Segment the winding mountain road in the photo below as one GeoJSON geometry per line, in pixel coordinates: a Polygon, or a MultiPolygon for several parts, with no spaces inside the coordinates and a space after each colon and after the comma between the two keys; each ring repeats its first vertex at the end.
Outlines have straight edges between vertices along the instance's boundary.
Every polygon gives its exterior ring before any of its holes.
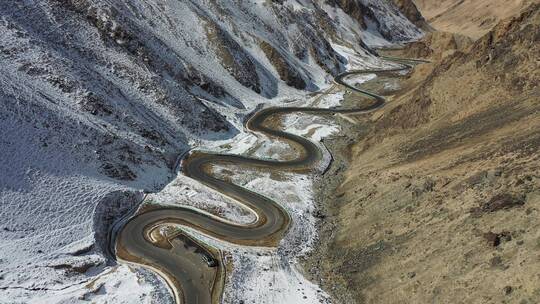
{"type": "Polygon", "coordinates": [[[271,116],[293,113],[328,114],[366,113],[381,107],[385,104],[385,98],[376,94],[355,87],[346,83],[345,78],[349,75],[396,72],[412,68],[405,62],[417,62],[419,60],[391,59],[403,64],[403,67],[390,70],[361,70],[351,71],[341,74],[334,79],[336,83],[368,97],[373,100],[368,106],[351,109],[329,109],[296,107],[268,108],[256,112],[246,123],[246,128],[251,131],[261,133],[276,139],[285,140],[303,148],[298,158],[288,161],[278,161],[253,158],[236,155],[195,152],[186,156],[183,162],[182,173],[227,196],[246,207],[257,215],[256,220],[250,224],[244,225],[233,223],[191,208],[164,208],[144,210],[137,214],[124,225],[116,238],[116,255],[121,260],[142,265],[156,271],[165,279],[172,291],[177,303],[214,303],[219,301],[226,268],[218,252],[187,236],[179,229],[170,234],[170,225],[178,225],[191,228],[215,238],[239,245],[276,247],[287,231],[291,220],[287,212],[277,203],[266,197],[224,180],[216,178],[207,170],[214,164],[228,164],[295,171],[309,170],[322,159],[322,153],[317,145],[306,138],[269,127],[266,123],[271,116]]]}

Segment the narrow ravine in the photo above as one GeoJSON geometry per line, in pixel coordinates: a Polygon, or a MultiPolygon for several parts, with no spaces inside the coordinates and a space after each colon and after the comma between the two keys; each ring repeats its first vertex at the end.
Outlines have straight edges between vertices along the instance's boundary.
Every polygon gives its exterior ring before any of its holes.
{"type": "Polygon", "coordinates": [[[266,169],[305,172],[315,167],[322,159],[322,152],[315,143],[303,137],[267,126],[266,122],[273,116],[294,113],[304,113],[320,115],[356,113],[366,113],[382,107],[385,103],[385,98],[374,93],[353,87],[344,81],[348,75],[396,72],[411,69],[410,63],[417,63],[419,60],[399,59],[392,58],[391,60],[402,64],[402,67],[389,70],[374,70],[370,69],[350,71],[339,75],[334,79],[336,83],[365,96],[371,100],[366,106],[349,109],[328,109],[295,107],[269,108],[258,111],[248,120],[245,126],[247,130],[264,134],[272,138],[289,142],[301,148],[299,157],[288,161],[279,161],[260,159],[236,155],[195,152],[188,155],[183,160],[182,173],[231,198],[257,215],[255,222],[245,225],[240,225],[192,208],[184,207],[173,208],[169,207],[141,210],[123,226],[116,239],[116,255],[119,260],[142,265],[156,271],[165,279],[171,290],[177,303],[216,303],[220,301],[226,268],[220,256],[220,252],[194,239],[175,226],[187,227],[214,238],[242,246],[276,247],[288,229],[291,219],[285,209],[271,199],[224,180],[216,178],[210,173],[211,166],[221,164],[256,167],[262,170],[266,169]]]}

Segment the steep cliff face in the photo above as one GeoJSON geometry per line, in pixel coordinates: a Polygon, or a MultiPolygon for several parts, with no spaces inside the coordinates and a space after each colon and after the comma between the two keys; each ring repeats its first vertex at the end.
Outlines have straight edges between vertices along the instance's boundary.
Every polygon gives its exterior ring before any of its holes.
{"type": "Polygon", "coordinates": [[[431,31],[433,30],[430,25],[429,25],[413,0],[393,0],[393,2],[396,6],[403,14],[406,17],[414,24],[418,27],[426,31],[431,31]]]}
{"type": "Polygon", "coordinates": [[[365,30],[377,32],[387,40],[394,42],[403,42],[409,40],[411,36],[416,37],[421,35],[421,30],[408,26],[411,22],[403,14],[392,2],[387,1],[365,0],[358,1],[354,0],[328,0],[327,3],[340,9],[359,23],[365,30]]]}
{"type": "Polygon", "coordinates": [[[123,191],[127,188],[152,190],[161,188],[172,176],[177,156],[192,147],[232,138],[239,133],[245,116],[259,104],[266,103],[277,105],[328,85],[334,75],[343,70],[348,62],[333,47],[339,45],[359,54],[358,61],[369,65],[378,61],[368,50],[369,42],[386,43],[414,39],[421,32],[393,6],[382,2],[362,0],[348,3],[346,10],[357,13],[352,18],[341,7],[322,0],[255,1],[190,0],[186,1],[128,0],[7,0],[0,2],[0,143],[2,149],[0,195],[0,214],[6,219],[0,231],[1,240],[0,283],[2,302],[60,293],[65,288],[103,271],[105,262],[103,255],[94,245],[94,222],[104,222],[92,218],[96,205],[114,191],[123,191]],[[78,273],[61,267],[67,263],[91,265],[93,274],[78,273]]]}

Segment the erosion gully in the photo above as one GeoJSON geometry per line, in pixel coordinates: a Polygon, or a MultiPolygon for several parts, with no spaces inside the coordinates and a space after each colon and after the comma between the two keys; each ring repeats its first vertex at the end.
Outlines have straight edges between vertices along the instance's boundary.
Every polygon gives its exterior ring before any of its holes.
{"type": "Polygon", "coordinates": [[[396,72],[410,69],[412,65],[424,61],[411,59],[385,58],[401,64],[399,68],[387,70],[371,69],[347,71],[334,78],[336,83],[350,90],[361,94],[372,101],[367,105],[351,109],[298,107],[276,107],[263,109],[252,115],[245,125],[247,130],[264,134],[274,139],[285,140],[301,147],[301,153],[295,160],[281,161],[260,159],[236,155],[201,152],[194,152],[185,156],[182,163],[182,173],[223,194],[252,211],[256,216],[256,220],[246,225],[234,223],[202,211],[187,207],[154,207],[141,210],[124,224],[114,240],[116,257],[121,261],[141,265],[158,273],[167,283],[177,303],[217,303],[221,300],[226,270],[220,251],[193,238],[180,227],[186,227],[216,239],[243,246],[276,247],[287,231],[292,220],[283,207],[271,199],[230,182],[214,177],[209,169],[214,165],[228,165],[249,166],[263,169],[309,172],[322,158],[322,152],[317,145],[308,139],[270,127],[265,124],[270,117],[292,113],[301,113],[321,115],[356,113],[366,113],[382,107],[385,103],[385,98],[374,93],[360,89],[346,83],[345,79],[350,75],[396,72]]]}

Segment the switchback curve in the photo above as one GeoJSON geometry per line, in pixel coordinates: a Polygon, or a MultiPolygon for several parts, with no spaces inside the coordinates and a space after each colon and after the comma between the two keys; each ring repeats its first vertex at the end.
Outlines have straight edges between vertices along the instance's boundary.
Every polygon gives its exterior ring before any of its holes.
{"type": "Polygon", "coordinates": [[[207,168],[217,164],[228,164],[295,171],[309,170],[321,160],[322,153],[317,145],[306,138],[269,127],[265,123],[271,116],[293,113],[304,113],[321,115],[328,114],[366,113],[384,106],[385,98],[377,94],[360,89],[346,83],[345,78],[351,75],[396,72],[411,69],[410,63],[424,62],[420,60],[391,58],[390,60],[401,63],[403,67],[387,70],[376,70],[372,69],[349,71],[337,76],[334,81],[352,91],[362,94],[375,101],[366,106],[350,109],[331,109],[292,107],[280,107],[266,108],[257,112],[247,121],[245,126],[248,130],[293,143],[302,148],[300,156],[292,160],[280,161],[261,159],[229,154],[218,154],[203,152],[194,152],[184,158],[182,169],[184,174],[233,199],[256,214],[256,220],[246,225],[233,223],[201,211],[185,207],[172,208],[166,207],[139,212],[124,225],[116,238],[116,255],[121,260],[142,265],[156,271],[164,278],[171,289],[177,303],[217,303],[221,296],[220,284],[223,283],[225,268],[219,260],[218,252],[191,238],[180,230],[165,232],[164,226],[177,225],[191,228],[209,236],[232,243],[245,246],[261,246],[276,247],[287,231],[291,220],[287,212],[279,204],[264,196],[227,181],[214,177],[207,168]]]}

